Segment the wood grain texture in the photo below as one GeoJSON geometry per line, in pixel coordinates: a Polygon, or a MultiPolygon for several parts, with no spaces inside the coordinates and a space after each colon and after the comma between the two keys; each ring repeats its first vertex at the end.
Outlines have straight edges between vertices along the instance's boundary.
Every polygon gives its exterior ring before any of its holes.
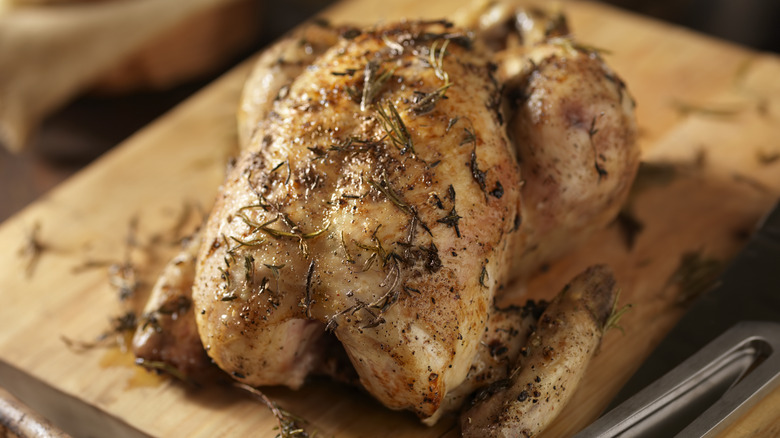
{"type": "MultiPolygon", "coordinates": [[[[93,349],[77,354],[61,339],[91,340],[107,329],[110,318],[123,312],[115,289],[108,282],[108,267],[95,262],[120,263],[130,256],[143,292],[176,247],[170,241],[186,203],[208,208],[222,179],[226,161],[236,148],[234,114],[240,90],[251,65],[243,64],[109,153],[84,171],[0,226],[0,299],[0,366],[0,386],[6,386],[11,374],[1,372],[7,366],[127,424],[137,432],[164,437],[275,436],[273,416],[257,402],[227,386],[194,390],[179,383],[153,377],[133,365],[130,357],[114,349],[93,349]],[[27,261],[18,251],[38,222],[37,240],[45,247],[29,275],[27,261]],[[128,252],[128,226],[136,220],[135,245],[128,252]]],[[[637,103],[644,161],[674,165],[673,177],[648,180],[632,199],[632,211],[644,226],[630,250],[618,225],[608,228],[543,273],[510,290],[506,302],[550,296],[587,265],[604,262],[614,267],[622,293],[620,303],[634,305],[621,322],[624,332],[609,331],[579,391],[544,437],[569,436],[593,420],[684,312],[679,285],[670,280],[684,254],[692,251],[725,264],[745,243],[745,235],[780,196],[780,74],[780,60],[595,3],[563,3],[573,29],[581,42],[609,50],[606,58],[626,82],[637,103]],[[679,109],[682,104],[699,108],[684,115],[679,109]]],[[[310,428],[327,437],[423,437],[456,436],[449,419],[432,428],[422,427],[412,415],[389,411],[354,389],[318,380],[298,391],[270,388],[264,391],[284,408],[310,421],[310,428]]],[[[336,22],[372,23],[382,19],[443,17],[467,1],[343,1],[326,13],[336,22]]],[[[770,410],[758,410],[764,430],[777,430],[770,410]]],[[[52,406],[52,412],[69,408],[52,406]]],[[[767,400],[777,400],[776,391],[767,400]]]]}

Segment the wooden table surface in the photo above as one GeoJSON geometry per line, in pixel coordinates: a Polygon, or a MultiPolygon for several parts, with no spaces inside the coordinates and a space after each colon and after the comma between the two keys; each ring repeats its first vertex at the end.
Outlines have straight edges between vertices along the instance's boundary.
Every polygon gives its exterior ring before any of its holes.
{"type": "MultiPolygon", "coordinates": [[[[130,357],[116,349],[91,349],[77,354],[62,340],[92,340],[107,328],[109,319],[123,310],[109,281],[110,266],[131,259],[142,288],[148,287],[174,248],[170,242],[188,205],[207,209],[223,176],[223,165],[235,149],[234,106],[250,64],[242,64],[0,226],[0,297],[4,303],[0,311],[0,384],[62,427],[81,435],[124,436],[275,436],[273,417],[255,401],[222,387],[195,390],[167,380],[155,378],[133,366],[130,357]],[[37,225],[36,241],[44,248],[33,269],[19,252],[37,225]],[[135,223],[135,245],[128,250],[127,237],[130,224],[135,223]]],[[[648,164],[631,204],[633,214],[644,226],[630,249],[620,226],[611,227],[512,293],[517,299],[547,297],[586,265],[605,261],[614,267],[623,292],[620,302],[634,305],[623,321],[624,332],[609,332],[579,392],[544,436],[569,436],[593,420],[686,309],[679,299],[686,291],[675,274],[685,253],[724,265],[741,247],[756,222],[780,197],[780,60],[774,55],[758,53],[595,3],[567,2],[564,7],[581,42],[610,50],[607,61],[622,75],[637,101],[643,158],[648,164]]],[[[300,415],[325,436],[409,436],[432,437],[453,433],[451,419],[426,429],[408,414],[388,411],[357,391],[327,382],[315,382],[298,392],[273,387],[266,392],[288,410],[300,415]]],[[[380,9],[375,2],[343,1],[326,13],[335,20],[370,23],[382,18],[441,17],[465,1],[384,0],[380,9]]],[[[780,395],[777,391],[729,432],[729,436],[753,436],[757,430],[770,435],[778,430],[775,407],[780,395]]]]}

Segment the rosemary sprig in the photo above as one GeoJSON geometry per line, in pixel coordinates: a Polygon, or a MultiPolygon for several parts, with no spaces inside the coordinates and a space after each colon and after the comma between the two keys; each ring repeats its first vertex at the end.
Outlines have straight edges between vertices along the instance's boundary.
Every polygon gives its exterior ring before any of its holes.
{"type": "Polygon", "coordinates": [[[372,60],[367,63],[364,69],[364,81],[360,104],[361,111],[366,111],[372,103],[374,99],[379,93],[387,81],[393,74],[395,69],[379,71],[379,63],[372,60]]]}
{"type": "Polygon", "coordinates": [[[409,132],[400,115],[392,102],[388,102],[388,106],[386,110],[381,104],[375,106],[380,121],[387,135],[393,143],[403,154],[410,150],[412,154],[416,154],[412,140],[409,132]]]}
{"type": "Polygon", "coordinates": [[[315,267],[315,262],[313,259],[308,267],[306,279],[305,294],[302,300],[301,305],[305,310],[306,317],[312,320],[311,307],[316,301],[312,299],[312,280],[315,267]]]}
{"type": "Polygon", "coordinates": [[[268,408],[277,420],[279,433],[276,436],[276,438],[307,438],[310,436],[300,423],[305,423],[301,418],[297,417],[282,409],[274,402],[269,399],[264,393],[255,388],[245,384],[236,382],[234,386],[248,393],[261,402],[268,408]]]}
{"type": "Polygon", "coordinates": [[[617,306],[619,300],[620,294],[620,290],[618,290],[615,298],[613,304],[611,312],[606,321],[602,330],[602,334],[613,328],[620,330],[624,334],[625,332],[623,327],[618,324],[623,315],[627,312],[633,307],[630,303],[623,306],[619,308],[617,306]]]}
{"type": "Polygon", "coordinates": [[[405,201],[402,198],[390,185],[385,175],[382,175],[382,177],[378,183],[372,179],[367,179],[368,184],[381,193],[400,210],[408,214],[417,220],[424,230],[431,234],[431,232],[427,225],[420,219],[416,209],[405,201]]]}
{"type": "Polygon", "coordinates": [[[284,213],[278,212],[277,216],[261,224],[253,220],[247,216],[242,211],[236,215],[249,226],[253,232],[260,231],[276,239],[285,238],[291,238],[299,240],[299,248],[306,259],[309,256],[308,247],[306,240],[315,238],[326,232],[331,225],[327,222],[324,227],[316,231],[308,233],[303,233],[297,225],[284,213]],[[271,227],[271,225],[280,220],[291,230],[289,231],[279,230],[271,227]]]}
{"type": "Polygon", "coordinates": [[[352,258],[350,253],[347,247],[346,243],[344,239],[344,234],[342,230],[341,232],[341,245],[345,253],[346,258],[348,262],[348,263],[353,264],[355,263],[354,259],[352,258]]]}
{"type": "Polygon", "coordinates": [[[468,144],[473,144],[476,148],[476,136],[474,132],[474,131],[468,128],[464,128],[463,131],[464,131],[464,135],[460,143],[460,147],[461,146],[468,144]]]}
{"type": "Polygon", "coordinates": [[[433,42],[429,53],[429,58],[428,62],[434,70],[435,75],[440,79],[444,81],[447,86],[450,83],[448,74],[443,68],[443,59],[450,40],[446,38],[438,52],[437,56],[437,46],[439,42],[438,40],[433,42]]]}
{"type": "MultiPolygon", "coordinates": [[[[453,84],[447,83],[431,93],[419,93],[415,95],[419,98],[409,107],[409,111],[414,113],[417,115],[423,115],[429,113],[434,109],[437,102],[441,99],[446,97],[445,94],[446,90],[453,84]]],[[[449,125],[447,129],[449,131],[449,125]]]]}
{"type": "Polygon", "coordinates": [[[408,214],[413,215],[412,207],[402,199],[400,195],[392,188],[384,175],[383,175],[379,182],[377,182],[370,178],[367,179],[368,184],[381,193],[400,210],[408,214]]]}
{"type": "Polygon", "coordinates": [[[33,226],[27,237],[23,246],[19,250],[19,255],[23,257],[27,258],[27,262],[25,272],[28,278],[32,276],[39,260],[44,251],[49,247],[42,242],[39,236],[40,228],[40,223],[36,222],[33,226]]]}
{"type": "Polygon", "coordinates": [[[285,266],[285,264],[278,265],[274,265],[264,264],[264,266],[270,270],[271,270],[272,276],[274,277],[276,284],[276,290],[279,291],[279,286],[280,272],[285,266]]]}
{"type": "Polygon", "coordinates": [[[445,130],[445,132],[447,132],[448,133],[453,126],[459,121],[459,117],[454,117],[449,119],[448,124],[445,130]]]}

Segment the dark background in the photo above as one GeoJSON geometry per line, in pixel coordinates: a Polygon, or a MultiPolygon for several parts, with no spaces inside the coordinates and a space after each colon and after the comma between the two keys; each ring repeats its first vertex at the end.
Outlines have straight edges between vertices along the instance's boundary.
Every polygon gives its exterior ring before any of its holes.
{"type": "MultiPolygon", "coordinates": [[[[17,156],[0,147],[0,221],[4,220],[54,187],[135,132],[213,80],[217,74],[162,92],[145,92],[119,97],[83,96],[46,119],[28,148],[17,156]]],[[[605,0],[604,3],[686,27],[759,50],[780,53],[780,1],[774,0],[605,0]]],[[[263,15],[257,18],[263,32],[251,49],[236,58],[233,63],[225,66],[224,71],[259,50],[298,23],[313,15],[330,4],[331,0],[295,0],[282,2],[265,2],[263,15]]]]}

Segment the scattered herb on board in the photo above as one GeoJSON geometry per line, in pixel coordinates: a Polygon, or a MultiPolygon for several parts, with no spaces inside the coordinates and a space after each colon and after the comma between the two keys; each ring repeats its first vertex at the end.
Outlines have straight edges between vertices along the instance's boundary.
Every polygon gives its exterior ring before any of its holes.
{"type": "Polygon", "coordinates": [[[767,193],[771,193],[773,190],[768,186],[759,180],[741,173],[736,173],[736,172],[732,174],[733,181],[744,184],[750,187],[759,192],[767,193]]]}
{"type": "Polygon", "coordinates": [[[169,363],[162,361],[152,361],[137,357],[135,360],[135,364],[152,371],[161,372],[169,375],[184,383],[195,384],[192,380],[188,379],[186,375],[181,371],[169,363]]]}
{"type": "Polygon", "coordinates": [[[757,162],[761,165],[767,166],[772,164],[780,160],[780,151],[772,151],[770,152],[762,149],[756,152],[756,156],[757,162]]]}
{"type": "Polygon", "coordinates": [[[36,222],[26,237],[24,245],[19,250],[19,255],[27,260],[25,269],[25,273],[28,278],[32,276],[43,252],[47,250],[49,247],[42,242],[39,235],[40,231],[40,223],[36,222]]]}
{"type": "Polygon", "coordinates": [[[96,337],[94,341],[88,342],[71,339],[65,336],[60,336],[60,338],[67,347],[76,352],[82,352],[99,347],[108,347],[117,346],[125,352],[128,348],[129,335],[136,329],[138,321],[136,313],[132,311],[128,311],[120,315],[111,319],[111,327],[96,337]]]}
{"type": "Polygon", "coordinates": [[[629,303],[619,308],[617,307],[620,295],[620,290],[618,290],[614,300],[611,312],[606,321],[603,328],[602,333],[614,328],[619,330],[623,333],[625,333],[624,329],[619,323],[624,314],[630,310],[633,306],[629,303]]]}
{"type": "Polygon", "coordinates": [[[698,105],[678,100],[673,100],[672,103],[673,108],[682,116],[687,116],[693,114],[714,117],[732,117],[737,115],[742,112],[742,108],[732,107],[722,107],[698,105]]]}
{"type": "Polygon", "coordinates": [[[636,217],[631,206],[627,205],[620,210],[615,220],[624,239],[626,246],[629,251],[632,250],[636,242],[637,237],[644,228],[644,224],[636,217]]]}
{"type": "Polygon", "coordinates": [[[261,402],[269,409],[276,419],[278,424],[275,429],[278,430],[276,438],[307,438],[314,435],[309,435],[303,427],[304,420],[282,409],[274,402],[263,393],[257,389],[248,385],[241,383],[234,383],[235,387],[247,392],[257,400],[261,402]]]}
{"type": "Polygon", "coordinates": [[[692,251],[681,254],[680,262],[676,270],[672,273],[667,281],[667,285],[676,285],[679,290],[677,302],[681,304],[686,304],[708,291],[715,286],[716,279],[722,270],[722,263],[718,260],[706,257],[699,251],[692,251]]]}

